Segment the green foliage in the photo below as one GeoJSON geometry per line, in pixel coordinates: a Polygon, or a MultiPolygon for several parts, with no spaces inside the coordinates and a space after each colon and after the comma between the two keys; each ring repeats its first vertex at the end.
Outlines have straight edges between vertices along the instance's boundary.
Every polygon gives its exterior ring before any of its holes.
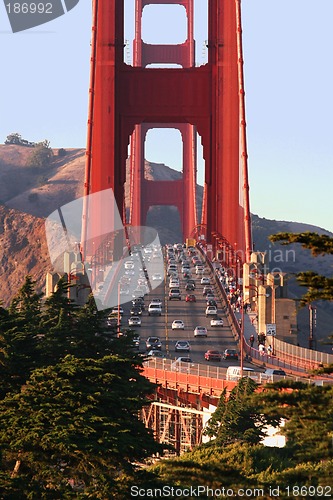
{"type": "Polygon", "coordinates": [[[279,242],[283,245],[288,245],[292,243],[300,243],[303,248],[310,249],[313,255],[317,256],[320,255],[333,254],[333,238],[329,237],[330,236],[324,234],[320,235],[314,232],[294,233],[286,232],[282,232],[270,236],[269,239],[273,242],[279,242]]]}
{"type": "Polygon", "coordinates": [[[22,135],[16,132],[15,133],[11,133],[6,137],[5,144],[20,144],[22,139],[22,135]]]}
{"type": "Polygon", "coordinates": [[[17,145],[26,146],[30,147],[35,145],[35,143],[28,141],[22,138],[21,134],[20,134],[16,132],[8,135],[5,141],[5,144],[8,145],[12,144],[17,145]]]}
{"type": "Polygon", "coordinates": [[[45,138],[45,140],[36,144],[27,162],[27,165],[33,167],[44,168],[50,165],[53,156],[53,152],[49,142],[45,138]]]}
{"type": "Polygon", "coordinates": [[[64,278],[60,281],[54,294],[42,304],[40,295],[36,293],[34,281],[29,276],[8,309],[0,308],[0,372],[2,379],[0,398],[0,448],[2,452],[0,472],[0,490],[4,499],[37,498],[127,498],[122,493],[126,479],[134,481],[135,467],[133,463],[144,459],[154,453],[163,451],[138,417],[139,411],[147,402],[146,398],[156,387],[142,376],[142,358],[134,353],[130,336],[119,339],[110,337],[103,327],[105,323],[102,312],[98,312],[91,296],[85,307],[79,308],[68,299],[68,283],[64,278]],[[83,486],[85,490],[77,494],[68,482],[83,486]]]}
{"type": "MultiPolygon", "coordinates": [[[[316,256],[321,255],[329,255],[333,254],[333,238],[324,234],[320,235],[314,232],[292,233],[285,232],[283,233],[278,233],[270,236],[270,240],[273,242],[279,242],[283,245],[287,245],[293,243],[300,243],[302,247],[311,250],[312,255],[316,256]]],[[[319,274],[312,271],[304,271],[296,274],[297,280],[300,285],[308,288],[307,293],[302,297],[301,304],[303,306],[314,301],[323,300],[329,301],[333,300],[333,279],[319,274]]]]}
{"type": "Polygon", "coordinates": [[[287,442],[286,447],[297,462],[309,460],[318,461],[324,459],[331,459],[333,455],[332,443],[333,433],[333,388],[329,386],[320,386],[297,383],[290,383],[286,380],[270,386],[261,393],[256,395],[255,400],[265,414],[285,422],[282,432],[286,435],[287,442]]]}
{"type": "Polygon", "coordinates": [[[263,436],[262,429],[267,423],[260,413],[253,401],[252,396],[258,386],[252,379],[245,377],[238,382],[236,387],[232,390],[227,400],[225,391],[222,395],[217,409],[210,420],[205,431],[206,435],[216,438],[216,445],[224,446],[236,442],[246,442],[250,444],[255,444],[260,442],[263,436]]]}

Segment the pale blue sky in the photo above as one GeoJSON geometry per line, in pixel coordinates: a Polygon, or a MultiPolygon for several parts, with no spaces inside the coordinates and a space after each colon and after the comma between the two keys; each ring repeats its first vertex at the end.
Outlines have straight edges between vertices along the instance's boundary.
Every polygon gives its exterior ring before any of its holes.
{"type": "MultiPolygon", "coordinates": [[[[333,0],[242,0],[244,51],[251,210],[262,217],[311,223],[333,231],[333,198],[332,194],[333,174],[332,122],[333,110],[333,70],[331,65],[333,0]]],[[[38,141],[48,137],[53,147],[85,147],[87,114],[91,24],[91,0],[80,0],[79,5],[67,14],[49,23],[29,31],[12,34],[3,3],[0,6],[0,53],[2,72],[0,87],[0,143],[4,141],[8,133],[16,131],[29,140],[38,141]]],[[[153,5],[145,13],[145,26],[150,27],[153,42],[180,41],[184,32],[182,15],[177,25],[176,11],[164,10],[160,24],[153,5]]],[[[147,158],[152,161],[165,163],[174,168],[179,168],[181,149],[179,141],[174,142],[172,133],[159,139],[157,135],[148,137],[147,158]]],[[[196,0],[197,63],[204,63],[203,42],[206,38],[205,13],[206,0],[196,0]]],[[[131,18],[129,9],[126,37],[131,38],[131,18]]],[[[125,0],[130,7],[133,0],[125,0]]],[[[202,181],[202,169],[198,179],[202,181]]]]}

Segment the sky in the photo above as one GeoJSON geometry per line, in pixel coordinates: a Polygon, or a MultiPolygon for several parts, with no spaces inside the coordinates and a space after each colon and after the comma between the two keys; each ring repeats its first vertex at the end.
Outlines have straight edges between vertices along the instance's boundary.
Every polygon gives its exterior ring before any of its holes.
{"type": "MultiPolygon", "coordinates": [[[[242,0],[244,68],[251,212],[268,219],[297,221],[315,225],[333,231],[333,151],[332,142],[333,90],[332,40],[333,0],[242,0]]],[[[84,148],[86,144],[91,26],[91,0],[80,0],[77,6],[66,14],[44,25],[12,34],[4,4],[0,4],[0,55],[1,61],[0,100],[0,144],[10,132],[19,132],[26,140],[39,141],[47,138],[53,147],[84,148]]],[[[144,40],[151,43],[179,43],[185,37],[183,8],[175,6],[150,6],[145,8],[143,23],[144,40]]],[[[177,131],[170,130],[162,135],[161,131],[150,132],[147,138],[146,155],[148,160],[180,170],[181,144],[177,131]]],[[[197,65],[205,63],[204,41],[207,37],[206,24],[207,0],[195,0],[195,28],[197,65]]],[[[126,63],[131,61],[130,41],[133,36],[133,0],[125,0],[126,12],[125,37],[129,42],[124,55],[126,63]]],[[[203,182],[203,163],[199,161],[198,181],[203,182]]]]}

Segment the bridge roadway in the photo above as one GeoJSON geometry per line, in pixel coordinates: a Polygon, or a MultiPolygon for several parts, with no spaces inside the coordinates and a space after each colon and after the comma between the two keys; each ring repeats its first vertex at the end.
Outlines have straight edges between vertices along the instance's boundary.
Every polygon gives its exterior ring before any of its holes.
{"type": "MultiPolygon", "coordinates": [[[[145,342],[149,336],[158,336],[162,342],[162,353],[169,359],[175,359],[181,356],[189,355],[193,363],[201,363],[207,365],[226,367],[230,365],[238,365],[239,361],[234,360],[206,361],[203,354],[209,349],[215,349],[221,352],[228,348],[239,349],[232,333],[228,318],[224,312],[225,306],[222,302],[216,282],[207,265],[205,267],[205,275],[196,275],[195,268],[191,262],[191,272],[197,288],[192,292],[186,292],[185,287],[186,281],[181,272],[181,264],[177,263],[180,284],[181,300],[168,300],[169,280],[167,276],[165,263],[165,278],[162,284],[145,296],[145,310],[142,315],[142,326],[134,328],[141,335],[140,352],[146,352],[145,342]],[[203,294],[204,285],[200,284],[202,276],[209,276],[215,294],[218,307],[218,314],[224,321],[224,327],[210,327],[210,317],[205,317],[206,300],[203,294]],[[162,316],[149,316],[147,311],[150,301],[156,298],[162,300],[162,316]],[[189,340],[192,349],[189,354],[185,352],[175,352],[175,344],[176,340],[189,340]],[[208,337],[194,337],[194,328],[199,325],[207,327],[208,337]],[[172,330],[172,322],[177,319],[181,319],[185,325],[185,330],[172,330]],[[196,302],[185,302],[186,293],[193,293],[196,297],[196,302]]],[[[127,325],[129,314],[130,304],[124,304],[124,310],[123,325],[127,325]]]]}

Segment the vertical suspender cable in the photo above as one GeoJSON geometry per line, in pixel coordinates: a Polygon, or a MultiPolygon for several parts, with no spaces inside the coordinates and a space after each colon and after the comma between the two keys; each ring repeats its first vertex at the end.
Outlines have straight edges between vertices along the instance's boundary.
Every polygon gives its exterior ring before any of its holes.
{"type": "Polygon", "coordinates": [[[93,122],[94,108],[95,86],[96,60],[97,38],[97,22],[98,0],[93,0],[92,11],[92,29],[91,50],[90,73],[89,93],[88,112],[87,142],[86,149],[85,179],[84,184],[84,190],[83,207],[82,220],[81,243],[81,253],[83,260],[86,258],[86,246],[88,217],[88,197],[90,190],[91,167],[92,153],[92,142],[93,122]]]}
{"type": "Polygon", "coordinates": [[[249,200],[249,191],[247,155],[246,127],[245,106],[244,76],[243,71],[243,61],[242,38],[241,11],[241,0],[235,0],[236,10],[237,49],[238,61],[239,100],[240,112],[240,130],[241,152],[242,171],[243,179],[244,210],[245,236],[245,241],[246,251],[245,260],[249,262],[252,249],[251,218],[249,200]]]}

